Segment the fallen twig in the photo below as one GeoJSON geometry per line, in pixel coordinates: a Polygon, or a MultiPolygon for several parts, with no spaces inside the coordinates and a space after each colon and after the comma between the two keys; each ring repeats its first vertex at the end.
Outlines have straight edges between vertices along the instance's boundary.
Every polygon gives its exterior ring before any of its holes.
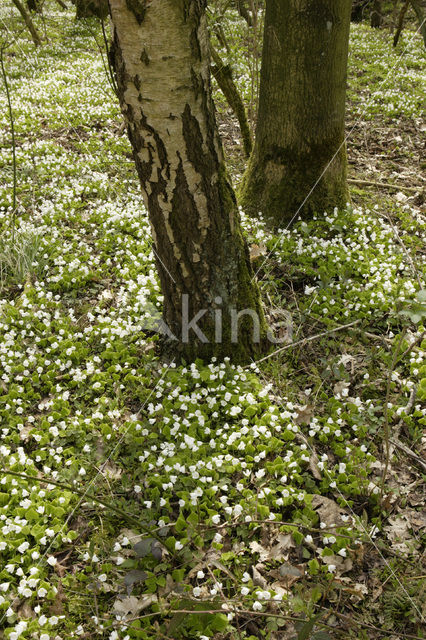
{"type": "Polygon", "coordinates": [[[407,329],[405,327],[400,335],[400,336],[393,355],[391,364],[389,368],[384,406],[384,449],[385,461],[381,481],[380,500],[383,501],[384,489],[389,466],[391,453],[390,446],[389,412],[389,404],[392,378],[392,374],[398,361],[398,357],[406,334],[407,329]]]}
{"type": "Polygon", "coordinates": [[[348,182],[353,184],[357,184],[371,186],[375,186],[388,189],[388,188],[393,189],[404,190],[414,192],[419,192],[421,189],[421,187],[414,187],[406,186],[401,184],[397,184],[378,182],[368,180],[360,179],[356,179],[348,178],[348,182]]]}
{"type": "MultiPolygon", "coordinates": [[[[406,415],[408,415],[412,412],[417,394],[417,386],[414,386],[411,391],[407,405],[405,406],[403,410],[406,415]]],[[[395,440],[399,440],[399,436],[401,428],[404,424],[404,420],[402,416],[396,426],[394,437],[395,440]]]]}
{"type": "MultiPolygon", "coordinates": [[[[305,344],[320,338],[325,337],[334,333],[354,326],[360,323],[361,319],[352,322],[345,325],[342,325],[330,330],[322,332],[308,338],[304,338],[286,345],[276,350],[272,353],[256,361],[251,364],[258,364],[274,356],[279,353],[294,347],[305,344]]],[[[251,367],[253,365],[249,365],[247,368],[251,367]]]]}
{"type": "Polygon", "coordinates": [[[426,463],[424,460],[408,447],[402,443],[399,439],[390,439],[390,442],[419,464],[423,469],[426,473],[426,463]]]}

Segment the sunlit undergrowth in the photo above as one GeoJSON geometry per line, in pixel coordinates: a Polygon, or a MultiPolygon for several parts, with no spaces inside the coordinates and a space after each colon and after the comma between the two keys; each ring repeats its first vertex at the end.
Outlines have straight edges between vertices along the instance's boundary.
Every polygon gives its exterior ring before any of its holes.
{"type": "MultiPolygon", "coordinates": [[[[379,201],[375,210],[347,209],[271,237],[260,222],[244,221],[250,242],[272,253],[255,261],[272,322],[284,308],[287,337],[296,341],[359,320],[357,325],[286,351],[247,370],[224,363],[163,363],[149,321],[162,302],[153,260],[149,228],[126,138],[119,127],[118,110],[92,33],[101,41],[96,23],[78,24],[52,8],[46,19],[51,41],[35,51],[24,35],[5,52],[17,140],[18,204],[15,232],[11,227],[12,180],[10,130],[4,94],[0,95],[1,148],[0,163],[0,402],[2,475],[0,481],[0,631],[6,639],[91,637],[116,638],[279,638],[287,617],[310,619],[337,599],[350,603],[354,629],[336,613],[318,621],[335,638],[363,637],[358,612],[375,587],[365,568],[373,566],[401,597],[385,602],[387,614],[376,623],[389,632],[404,628],[419,634],[421,614],[418,582],[403,583],[403,570],[393,564],[416,562],[421,530],[414,524],[418,506],[392,468],[382,493],[383,433],[387,422],[395,423],[413,448],[420,444],[426,379],[421,319],[399,315],[400,310],[418,309],[417,295],[425,286],[417,253],[424,243],[424,220],[416,210],[396,205],[391,217],[379,201]],[[401,361],[393,358],[402,330],[401,361]],[[176,610],[217,612],[182,616],[176,610]],[[388,542],[393,541],[397,560],[388,556],[388,542]],[[250,616],[269,615],[249,624],[250,616]],[[396,525],[385,518],[392,510],[396,525]]],[[[381,36],[361,25],[354,28],[352,63],[365,73],[380,105],[379,80],[364,62],[373,43],[384,74],[394,63],[381,36]]],[[[405,57],[412,101],[393,101],[399,116],[410,116],[418,109],[417,40],[405,57]]],[[[10,6],[0,14],[13,27],[10,6]]]]}
{"type": "MultiPolygon", "coordinates": [[[[409,29],[405,31],[397,47],[393,47],[391,33],[387,30],[372,29],[365,23],[352,23],[351,28],[348,73],[349,116],[361,116],[367,120],[374,119],[379,114],[380,118],[419,117],[424,107],[425,94],[424,87],[424,46],[421,36],[409,29]]],[[[252,90],[252,64],[253,47],[252,38],[248,36],[247,24],[239,18],[236,12],[229,12],[229,19],[224,26],[229,52],[223,46],[221,51],[225,60],[231,64],[234,71],[234,77],[246,102],[250,102],[252,90]]],[[[226,108],[223,97],[219,96],[219,103],[226,108]]],[[[256,51],[261,52],[260,42],[256,51]]],[[[216,41],[217,47],[221,44],[216,41]]]]}

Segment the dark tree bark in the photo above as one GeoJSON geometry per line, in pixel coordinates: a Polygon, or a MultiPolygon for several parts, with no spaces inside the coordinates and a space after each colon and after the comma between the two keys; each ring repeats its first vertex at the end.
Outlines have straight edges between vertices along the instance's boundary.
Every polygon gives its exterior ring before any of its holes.
{"type": "Polygon", "coordinates": [[[260,86],[260,94],[255,146],[244,178],[240,195],[243,207],[252,215],[261,212],[278,227],[291,222],[297,213],[304,217],[346,205],[348,196],[346,181],[347,161],[344,140],[344,121],[348,46],[351,6],[351,0],[306,0],[302,3],[277,0],[269,0],[266,4],[265,27],[260,86]]]}
{"type": "Polygon", "coordinates": [[[425,46],[426,48],[426,0],[410,0],[410,3],[413,9],[416,14],[419,24],[419,28],[423,38],[425,46]]]}
{"type": "Polygon", "coordinates": [[[40,4],[40,0],[27,0],[26,4],[27,4],[28,9],[32,12],[40,12],[41,8],[40,4]]]}
{"type": "Polygon", "coordinates": [[[32,20],[30,15],[21,1],[22,0],[11,0],[16,7],[20,13],[31,35],[33,41],[36,46],[40,45],[42,41],[41,37],[37,31],[32,20]]]}
{"type": "Polygon", "coordinates": [[[108,14],[108,0],[71,0],[76,7],[76,18],[79,19],[93,17],[97,17],[101,19],[105,19],[108,14]]]}
{"type": "Polygon", "coordinates": [[[382,24],[383,19],[382,12],[382,0],[374,0],[370,20],[370,24],[372,28],[379,28],[382,24]]]}
{"type": "Polygon", "coordinates": [[[211,53],[214,64],[212,67],[212,72],[217,82],[220,89],[224,95],[228,103],[238,120],[242,137],[245,155],[248,159],[252,150],[252,139],[250,129],[244,104],[236,86],[233,80],[231,65],[225,65],[217,51],[211,46],[211,53]]]}
{"type": "Polygon", "coordinates": [[[246,4],[245,0],[235,0],[235,4],[238,11],[238,12],[242,18],[244,18],[250,28],[253,26],[253,22],[252,17],[246,5],[246,4]]]}
{"type": "Polygon", "coordinates": [[[176,345],[189,360],[195,357],[230,356],[236,361],[247,361],[259,350],[266,331],[257,285],[253,281],[248,251],[241,231],[237,205],[226,171],[212,103],[209,70],[209,42],[204,12],[206,0],[158,0],[151,2],[132,0],[109,0],[113,28],[112,56],[116,74],[121,108],[124,115],[151,224],[157,265],[164,297],[164,321],[180,342],[176,345]],[[238,337],[232,335],[232,314],[247,308],[260,319],[260,343],[252,336],[252,318],[246,315],[241,319],[238,337]],[[184,304],[188,303],[188,315],[190,319],[199,314],[199,326],[208,342],[191,330],[186,334],[184,304]],[[220,313],[224,322],[221,343],[216,332],[220,313]]]}
{"type": "Polygon", "coordinates": [[[393,41],[393,46],[396,47],[398,43],[401,33],[403,29],[405,15],[409,7],[410,1],[406,0],[402,6],[398,17],[398,21],[396,30],[393,41]]]}
{"type": "Polygon", "coordinates": [[[353,0],[351,14],[351,22],[361,22],[364,17],[364,13],[366,5],[370,3],[370,0],[353,0]]]}

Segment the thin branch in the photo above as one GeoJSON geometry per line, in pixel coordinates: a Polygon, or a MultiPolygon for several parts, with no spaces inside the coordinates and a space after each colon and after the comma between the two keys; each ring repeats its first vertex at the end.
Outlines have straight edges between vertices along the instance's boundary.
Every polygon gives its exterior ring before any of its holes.
{"type": "Polygon", "coordinates": [[[384,415],[385,419],[384,424],[384,442],[385,464],[383,470],[381,481],[381,488],[380,492],[381,500],[382,501],[384,492],[384,488],[390,461],[390,440],[389,417],[389,412],[388,403],[389,405],[391,387],[392,377],[398,358],[401,347],[406,334],[407,329],[404,328],[401,334],[393,355],[388,374],[386,392],[384,410],[384,415]]]}
{"type": "Polygon", "coordinates": [[[7,98],[9,118],[11,128],[12,150],[12,159],[13,181],[12,204],[12,215],[11,219],[12,235],[12,246],[14,243],[16,215],[16,202],[17,180],[16,151],[15,133],[13,112],[9,87],[7,76],[4,65],[4,48],[0,48],[0,65],[7,98]]]}
{"type": "MultiPolygon", "coordinates": [[[[354,326],[360,323],[361,319],[352,322],[345,325],[342,325],[330,330],[322,332],[308,338],[304,338],[286,345],[276,350],[272,353],[254,362],[254,364],[258,364],[274,356],[279,353],[297,346],[306,344],[307,343],[332,334],[354,326]]],[[[250,364],[247,368],[250,368],[250,364]]]]}
{"type": "Polygon", "coordinates": [[[211,43],[210,50],[212,59],[214,63],[211,69],[219,87],[226,99],[228,103],[238,120],[242,137],[245,155],[248,159],[252,150],[252,139],[250,129],[244,104],[233,79],[231,66],[224,63],[219,54],[211,43]]]}
{"type": "Polygon", "coordinates": [[[412,192],[417,193],[421,190],[421,187],[415,188],[417,187],[411,187],[400,184],[397,184],[378,182],[368,180],[348,178],[347,181],[352,184],[356,184],[370,186],[376,186],[381,188],[390,189],[396,189],[408,191],[412,192]]]}
{"type": "Polygon", "coordinates": [[[11,0],[21,14],[28,29],[31,35],[33,41],[36,46],[41,45],[42,41],[41,38],[36,29],[29,14],[20,0],[11,0]]]}
{"type": "Polygon", "coordinates": [[[411,449],[404,444],[398,439],[390,439],[389,441],[396,447],[405,453],[409,457],[413,459],[416,463],[422,467],[423,471],[426,471],[426,462],[411,449]]]}
{"type": "Polygon", "coordinates": [[[398,23],[395,35],[393,41],[393,46],[396,47],[397,45],[403,28],[404,18],[409,6],[410,2],[410,0],[406,0],[404,4],[401,9],[398,20],[398,23]]]}

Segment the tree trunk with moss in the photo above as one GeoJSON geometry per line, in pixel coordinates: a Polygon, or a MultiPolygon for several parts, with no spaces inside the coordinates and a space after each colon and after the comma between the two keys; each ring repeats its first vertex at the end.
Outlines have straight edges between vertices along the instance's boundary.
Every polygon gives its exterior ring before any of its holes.
{"type": "Polygon", "coordinates": [[[26,2],[28,9],[32,12],[41,12],[41,9],[40,0],[27,0],[27,4],[26,2]]]}
{"type": "Polygon", "coordinates": [[[424,43],[426,48],[426,0],[410,0],[410,3],[418,19],[420,32],[423,38],[424,43]]]}
{"type": "Polygon", "coordinates": [[[258,289],[254,282],[247,247],[243,237],[234,193],[227,176],[221,144],[217,129],[211,95],[209,60],[209,42],[204,12],[206,0],[109,0],[113,29],[112,57],[116,75],[120,100],[151,224],[155,254],[164,300],[163,317],[167,326],[177,339],[175,346],[187,359],[230,356],[236,361],[247,361],[259,351],[266,332],[258,289]],[[249,310],[241,319],[238,334],[232,335],[232,316],[243,310],[249,310]],[[259,341],[253,333],[253,315],[259,319],[259,341]],[[187,323],[194,318],[203,335],[198,335],[187,323]]]}
{"type": "Polygon", "coordinates": [[[371,28],[379,28],[382,24],[383,19],[382,12],[382,0],[374,0],[372,10],[370,21],[371,28]]]}
{"type": "Polygon", "coordinates": [[[249,27],[253,27],[253,21],[249,11],[246,5],[246,4],[245,0],[235,0],[235,4],[238,12],[244,19],[247,23],[249,27]]]}
{"type": "Polygon", "coordinates": [[[259,106],[255,145],[241,188],[241,204],[251,215],[261,212],[279,228],[288,224],[298,216],[307,217],[345,205],[348,197],[346,180],[347,162],[344,140],[344,124],[348,47],[351,7],[351,0],[268,0],[266,5],[264,41],[262,59],[259,106]]]}
{"type": "Polygon", "coordinates": [[[353,0],[351,14],[351,22],[362,22],[364,16],[364,12],[366,8],[370,1],[371,0],[353,0]]]}
{"type": "Polygon", "coordinates": [[[225,64],[216,50],[211,45],[211,54],[214,64],[212,67],[212,72],[220,89],[225,97],[228,103],[238,120],[245,154],[248,159],[252,150],[252,138],[245,108],[243,101],[234,82],[232,72],[231,66],[225,64]]]}
{"type": "Polygon", "coordinates": [[[396,47],[403,29],[404,25],[405,14],[407,13],[410,4],[410,0],[406,0],[402,6],[399,13],[398,20],[395,33],[393,40],[393,46],[396,47]]]}
{"type": "Polygon", "coordinates": [[[37,31],[32,20],[30,15],[21,1],[22,0],[11,0],[16,7],[20,13],[31,35],[33,41],[36,46],[40,45],[42,41],[41,37],[37,31]]]}

